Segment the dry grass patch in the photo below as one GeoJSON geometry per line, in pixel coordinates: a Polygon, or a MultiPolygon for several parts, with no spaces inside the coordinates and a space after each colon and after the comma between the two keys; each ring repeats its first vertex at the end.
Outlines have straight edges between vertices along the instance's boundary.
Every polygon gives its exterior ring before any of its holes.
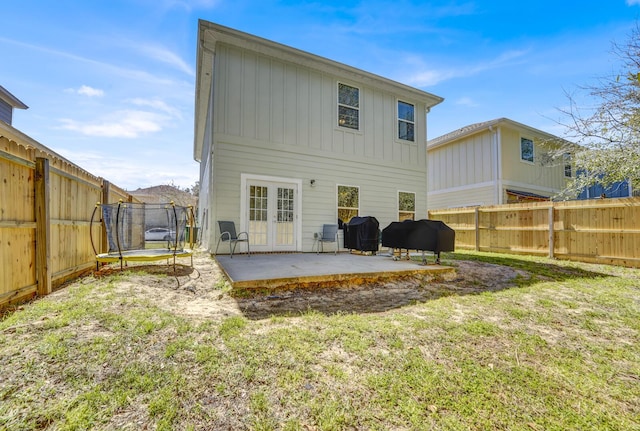
{"type": "Polygon", "coordinates": [[[640,428],[640,293],[638,270],[477,253],[447,255],[444,262],[458,267],[455,279],[429,283],[407,280],[398,285],[346,286],[331,292],[298,291],[275,297],[231,298],[213,261],[203,254],[195,257],[198,274],[168,275],[159,269],[140,268],[82,280],[4,316],[0,323],[0,430],[59,429],[221,429],[290,430],[395,429],[416,430],[501,429],[544,430],[586,429],[623,430],[640,428]]]}

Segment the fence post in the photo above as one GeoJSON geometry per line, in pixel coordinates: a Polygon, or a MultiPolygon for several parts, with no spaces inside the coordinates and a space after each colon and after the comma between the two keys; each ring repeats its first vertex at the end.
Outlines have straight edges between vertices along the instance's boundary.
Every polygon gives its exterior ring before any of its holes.
{"type": "MultiPolygon", "coordinates": [[[[108,245],[109,243],[107,237],[106,228],[104,222],[101,223],[101,244],[99,248],[100,252],[109,252],[108,245]]],[[[110,204],[110,182],[103,179],[102,190],[102,204],[110,204]]],[[[100,219],[102,222],[103,215],[102,210],[100,213],[100,219]]]]}
{"type": "Polygon", "coordinates": [[[551,205],[548,210],[549,230],[549,258],[554,258],[555,245],[554,242],[554,207],[552,202],[551,205]]]}
{"type": "Polygon", "coordinates": [[[480,249],[480,244],[479,223],[479,207],[476,207],[475,210],[475,251],[479,251],[480,249]]]}
{"type": "Polygon", "coordinates": [[[36,158],[35,173],[35,202],[36,206],[35,210],[36,226],[36,269],[37,291],[38,295],[42,296],[50,294],[52,290],[51,246],[50,200],[49,160],[45,158],[40,157],[36,158]]]}

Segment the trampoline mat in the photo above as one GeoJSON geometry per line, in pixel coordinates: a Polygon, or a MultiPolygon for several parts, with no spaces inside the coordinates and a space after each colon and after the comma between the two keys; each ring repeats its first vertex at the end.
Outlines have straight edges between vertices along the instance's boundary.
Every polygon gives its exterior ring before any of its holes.
{"type": "Polygon", "coordinates": [[[168,259],[174,257],[189,257],[193,254],[192,250],[186,249],[179,250],[165,249],[147,249],[145,250],[133,250],[123,251],[120,253],[104,253],[96,255],[96,260],[99,262],[117,262],[121,260],[128,261],[152,261],[164,259],[168,259]]]}

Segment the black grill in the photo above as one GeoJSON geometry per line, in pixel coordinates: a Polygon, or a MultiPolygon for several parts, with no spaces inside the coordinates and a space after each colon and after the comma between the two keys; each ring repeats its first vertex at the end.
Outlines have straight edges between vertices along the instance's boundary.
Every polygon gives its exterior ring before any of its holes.
{"type": "Polygon", "coordinates": [[[380,232],[379,227],[379,223],[376,218],[368,216],[362,217],[354,217],[347,223],[343,224],[344,240],[344,248],[351,250],[378,252],[379,238],[380,232]]]}
{"type": "Polygon", "coordinates": [[[393,222],[388,226],[382,230],[382,245],[389,248],[423,251],[430,251],[437,255],[436,263],[440,263],[440,252],[454,251],[455,245],[455,231],[447,226],[444,222],[440,221],[423,219],[418,221],[408,220],[401,222],[393,222]]]}

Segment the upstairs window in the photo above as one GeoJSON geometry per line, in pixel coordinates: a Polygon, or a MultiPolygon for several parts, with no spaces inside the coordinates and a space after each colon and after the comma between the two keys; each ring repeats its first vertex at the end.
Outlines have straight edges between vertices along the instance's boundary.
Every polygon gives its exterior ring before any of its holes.
{"type": "Polygon", "coordinates": [[[359,110],[360,106],[359,97],[359,89],[342,83],[338,83],[338,126],[359,130],[359,110]]]}
{"type": "Polygon", "coordinates": [[[521,138],[521,160],[532,163],[534,162],[534,145],[532,140],[525,138],[521,138]]]}
{"type": "Polygon", "coordinates": [[[402,140],[414,141],[414,129],[415,125],[414,120],[414,105],[404,102],[398,100],[398,138],[402,140]]]}
{"type": "Polygon", "coordinates": [[[348,186],[338,185],[337,197],[338,205],[338,217],[342,222],[347,223],[354,217],[359,216],[359,188],[356,186],[348,186]]]}
{"type": "Polygon", "coordinates": [[[564,153],[563,155],[564,175],[565,177],[570,178],[572,177],[572,173],[571,154],[569,153],[564,153]]]}
{"type": "Polygon", "coordinates": [[[410,220],[415,220],[415,193],[411,192],[404,192],[400,191],[398,194],[398,206],[399,210],[398,219],[399,221],[410,220]]]}

